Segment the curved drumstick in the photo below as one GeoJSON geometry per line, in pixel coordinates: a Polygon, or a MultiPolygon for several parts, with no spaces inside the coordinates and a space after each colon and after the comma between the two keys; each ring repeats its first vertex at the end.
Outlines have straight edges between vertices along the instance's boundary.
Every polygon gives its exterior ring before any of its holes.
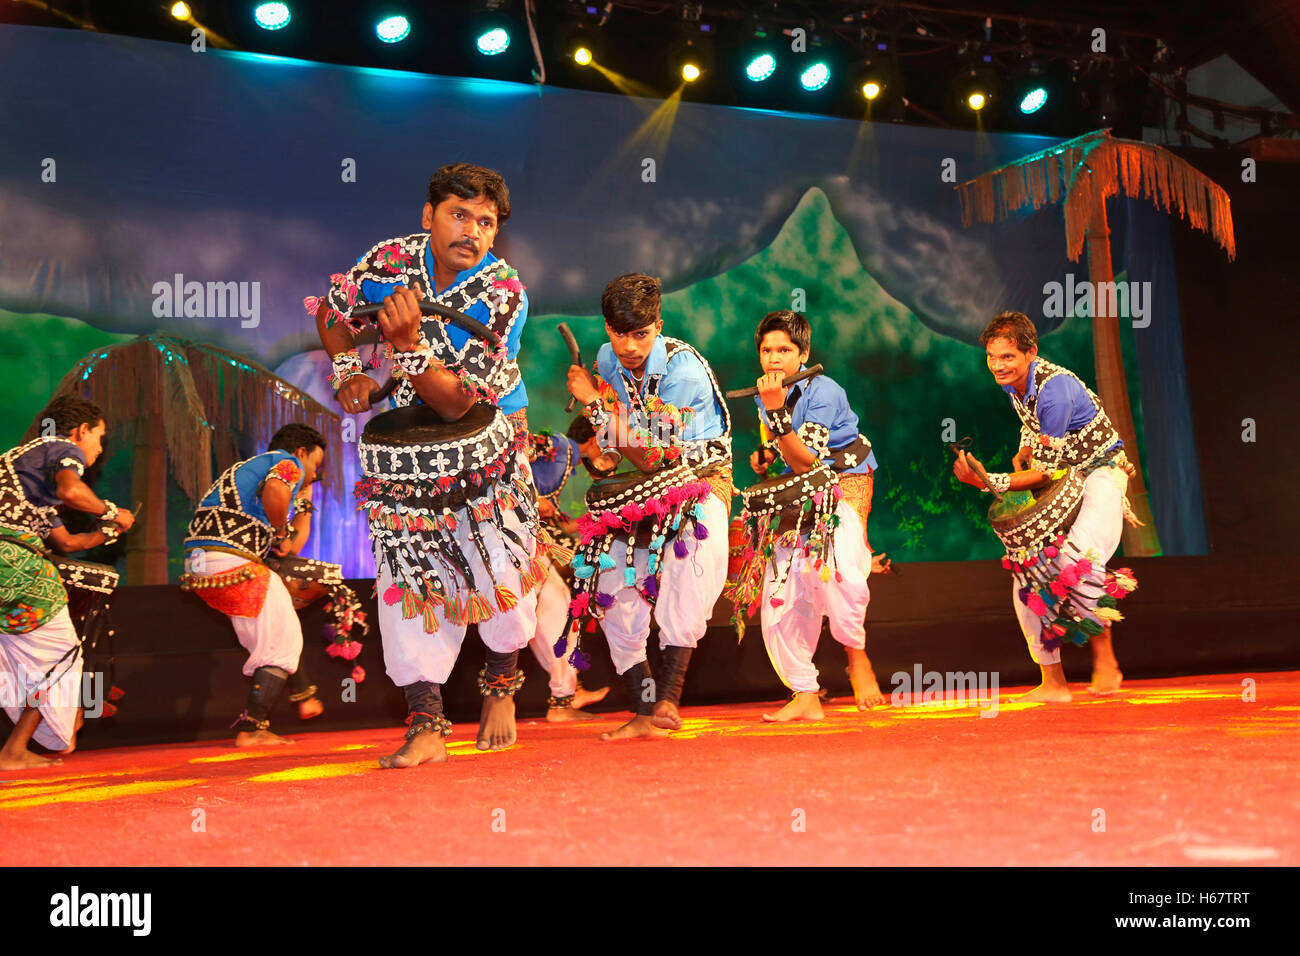
{"type": "MultiPolygon", "coordinates": [[[[786,378],[783,382],[784,388],[816,376],[823,372],[822,364],[817,364],[786,378]]],[[[727,399],[732,399],[756,396],[758,392],[757,386],[727,391],[725,395],[727,399]]]]}
{"type": "MultiPolygon", "coordinates": [[[[561,322],[558,326],[558,330],[565,342],[569,350],[571,358],[571,364],[580,366],[582,365],[579,347],[571,331],[565,323],[561,322]]],[[[575,397],[571,396],[565,408],[566,414],[572,412],[576,401],[575,397]]]]}
{"type": "MultiPolygon", "coordinates": [[[[501,345],[501,338],[486,326],[461,311],[427,300],[421,300],[419,304],[422,315],[440,317],[485,341],[494,349],[499,349],[501,345]]],[[[387,398],[394,391],[399,381],[395,378],[390,378],[388,382],[378,390],[371,393],[369,402],[373,405],[387,398]]],[[[351,316],[372,319],[383,307],[382,303],[364,305],[352,311],[351,316]]]]}
{"type": "MultiPolygon", "coordinates": [[[[993,489],[988,479],[987,472],[979,462],[972,459],[968,455],[967,464],[997,501],[1001,502],[1005,499],[1001,493],[993,489]]],[[[967,438],[959,443],[949,443],[949,447],[956,457],[960,457],[961,452],[966,451],[971,440],[967,438]]]]}

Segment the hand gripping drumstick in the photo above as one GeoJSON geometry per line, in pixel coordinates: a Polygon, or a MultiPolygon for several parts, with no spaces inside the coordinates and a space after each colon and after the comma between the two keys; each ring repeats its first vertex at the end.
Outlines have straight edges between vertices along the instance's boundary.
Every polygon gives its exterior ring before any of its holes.
{"type": "MultiPolygon", "coordinates": [[[[490,329],[464,313],[428,300],[421,300],[419,304],[422,315],[440,317],[488,343],[494,349],[499,349],[501,345],[500,337],[490,329]]],[[[362,306],[352,311],[351,317],[374,318],[383,307],[382,302],[362,306]]],[[[393,378],[377,391],[371,393],[370,400],[372,405],[388,397],[395,388],[398,382],[397,378],[393,378]]]]}
{"type": "MultiPolygon", "coordinates": [[[[574,336],[566,324],[562,322],[558,326],[558,330],[565,342],[569,350],[571,358],[571,364],[581,366],[582,364],[579,347],[574,336]]],[[[566,414],[572,412],[576,401],[575,397],[571,396],[568,403],[565,408],[566,414]]]]}
{"type": "MultiPolygon", "coordinates": [[[[992,488],[985,470],[977,461],[973,461],[968,458],[967,464],[982,482],[987,490],[1000,502],[1004,500],[1003,495],[992,488]]],[[[969,436],[958,443],[949,443],[949,447],[956,457],[960,457],[960,453],[967,450],[967,446],[972,442],[969,436]]]]}
{"type": "MultiPolygon", "coordinates": [[[[784,379],[782,386],[789,387],[800,382],[816,376],[823,372],[823,367],[820,363],[784,379]]],[[[733,399],[756,396],[758,392],[757,386],[727,391],[725,395],[727,399],[733,399]]]]}

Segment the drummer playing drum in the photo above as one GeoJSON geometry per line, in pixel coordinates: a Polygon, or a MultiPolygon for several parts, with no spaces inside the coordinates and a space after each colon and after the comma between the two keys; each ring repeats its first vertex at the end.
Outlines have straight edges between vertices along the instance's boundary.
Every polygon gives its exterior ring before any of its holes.
{"type": "Polygon", "coordinates": [[[53,424],[52,432],[0,455],[0,591],[10,599],[0,610],[0,703],[15,726],[0,752],[0,770],[31,769],[59,763],[59,759],[40,756],[26,749],[30,739],[54,751],[70,752],[81,720],[76,693],[81,688],[82,658],[77,634],[67,606],[67,593],[53,565],[40,555],[42,541],[61,554],[83,551],[113,541],[135,521],[132,513],[98,497],[81,477],[101,454],[106,425],[100,407],[75,395],[60,395],[43,410],[39,420],[53,424]],[[59,505],[101,517],[101,530],[71,535],[56,512],[59,505]]]}
{"type": "MultiPolygon", "coordinates": [[[[484,697],[477,743],[479,750],[503,750],[517,740],[513,695],[523,681],[516,658],[535,633],[536,588],[542,576],[530,490],[517,494],[516,478],[527,469],[502,458],[502,432],[519,446],[509,453],[513,460],[526,440],[526,394],[516,361],[527,313],[527,299],[517,273],[490,251],[511,210],[507,185],[497,172],[461,162],[438,169],[430,179],[419,232],[375,243],[346,274],[335,274],[327,297],[305,301],[334,367],[331,379],[345,415],[367,410],[377,383],[364,374],[352,336],[363,328],[357,309],[383,303],[376,322],[402,376],[389,415],[425,414],[413,429],[484,419],[483,431],[447,438],[446,452],[429,450],[430,443],[407,443],[391,429],[384,432],[384,451],[361,449],[365,479],[358,487],[376,551],[379,622],[387,674],[406,694],[409,727],[404,744],[379,765],[395,769],[446,760],[445,738],[451,731],[440,692],[459,654],[467,624],[476,624],[487,653],[478,688],[484,697]],[[460,312],[499,336],[500,350],[452,323],[421,315],[421,300],[460,312]],[[459,499],[429,515],[431,501],[450,494],[459,499]]],[[[379,432],[382,414],[367,424],[367,434],[379,432]]]]}
{"type": "Polygon", "coordinates": [[[633,719],[601,739],[662,736],[682,726],[678,708],[688,663],[725,584],[727,561],[727,526],[731,492],[731,425],[724,397],[706,360],[685,342],[662,335],[660,280],[644,274],[627,274],[608,283],[601,302],[609,342],[601,347],[597,360],[600,381],[578,364],[568,368],[568,390],[584,407],[602,448],[615,448],[642,473],[654,473],[670,460],[686,463],[688,476],[711,484],[692,513],[698,525],[692,533],[685,524],[669,549],[661,537],[657,549],[641,546],[632,533],[614,544],[594,577],[597,598],[609,601],[603,612],[604,629],[616,672],[621,675],[637,710],[633,719]],[[651,674],[646,653],[653,599],[662,655],[657,684],[651,674]],[[663,428],[648,427],[652,420],[676,422],[677,434],[664,435],[663,428]]]}
{"type": "MultiPolygon", "coordinates": [[[[831,635],[845,648],[856,705],[861,712],[886,703],[865,650],[865,616],[870,597],[867,579],[873,568],[857,497],[848,494],[846,486],[861,475],[866,480],[865,509],[870,511],[871,479],[876,463],[870,444],[858,431],[858,419],[850,407],[844,388],[823,374],[785,389],[782,382],[803,369],[811,350],[811,327],[806,317],[795,311],[777,311],[764,316],[755,332],[755,344],[764,374],[757,382],[760,417],[788,470],[801,475],[823,463],[836,474],[843,499],[834,510],[840,521],[834,533],[834,566],[818,568],[801,549],[778,544],[770,561],[776,568],[792,560],[784,593],[771,594],[772,571],[762,597],[761,618],[763,637],[769,656],[783,682],[793,691],[792,701],[764,720],[822,719],[823,713],[819,696],[818,673],[812,662],[824,616],[829,619],[831,635]]],[[[751,455],[751,467],[762,476],[766,470],[765,448],[751,455]]]]}
{"type": "MultiPolygon", "coordinates": [[[[993,318],[980,336],[990,372],[1009,397],[1022,423],[1019,449],[1013,461],[1014,473],[988,474],[989,483],[996,492],[1033,490],[1046,484],[1059,469],[1072,468],[1085,475],[1082,504],[1071,526],[1062,529],[1062,545],[1049,547],[1050,560],[1070,575],[1071,588],[1091,582],[1098,593],[1105,589],[1113,599],[1137,585],[1131,575],[1122,573],[1123,588],[1114,585],[1115,574],[1104,567],[1118,548],[1125,519],[1135,523],[1125,493],[1132,467],[1123,451],[1123,443],[1098,398],[1073,372],[1039,357],[1037,330],[1024,313],[1003,312],[993,318]],[[1075,562],[1065,569],[1067,555],[1075,562]]],[[[1053,616],[1038,588],[1027,587],[1018,565],[1014,565],[1013,603],[1032,657],[1042,672],[1041,685],[1020,700],[1069,702],[1072,698],[1060,661],[1060,634],[1046,633],[1053,616]]],[[[1092,634],[1093,674],[1089,692],[1100,696],[1117,692],[1123,677],[1113,651],[1109,622],[1120,617],[1110,606],[1093,610],[1100,633],[1092,634]]],[[[963,482],[987,491],[975,469],[983,465],[963,451],[954,463],[954,475],[963,482]]]]}

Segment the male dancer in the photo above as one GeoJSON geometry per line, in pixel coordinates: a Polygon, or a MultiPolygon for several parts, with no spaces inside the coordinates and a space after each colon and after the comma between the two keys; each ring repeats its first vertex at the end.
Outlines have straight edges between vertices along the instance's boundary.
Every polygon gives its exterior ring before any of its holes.
{"type": "MultiPolygon", "coordinates": [[[[1126,496],[1128,477],[1134,471],[1123,449],[1123,443],[1098,398],[1073,372],[1039,357],[1037,331],[1032,321],[1021,312],[1003,312],[995,316],[980,335],[990,372],[1009,397],[1022,423],[1020,447],[1013,461],[1014,474],[988,474],[989,481],[999,493],[1037,488],[1047,482],[1058,468],[1073,467],[1086,476],[1081,509],[1066,534],[1069,545],[1080,554],[1095,553],[1093,576],[1100,580],[1119,545],[1124,520],[1136,523],[1126,496]]],[[[1060,638],[1044,637],[1042,619],[1026,605],[1018,582],[1013,584],[1013,604],[1034,661],[1041,667],[1041,685],[1019,699],[1030,701],[1067,702],[1073,700],[1060,661],[1060,638]]],[[[1093,672],[1089,693],[1104,695],[1116,693],[1123,679],[1113,649],[1108,623],[1101,634],[1092,636],[1093,672]]],[[[983,467],[974,457],[962,451],[953,465],[957,479],[985,490],[972,465],[983,467]]]]}
{"type": "Polygon", "coordinates": [[[67,607],[67,593],[54,566],[46,558],[42,543],[63,554],[82,551],[113,541],[135,521],[132,513],[98,497],[82,480],[83,472],[99,458],[107,425],[98,406],[77,396],[65,395],[55,398],[41,414],[41,420],[53,422],[54,435],[38,438],[0,455],[0,701],[15,726],[0,751],[0,770],[32,769],[60,763],[58,759],[40,756],[27,750],[30,739],[50,750],[68,752],[74,745],[79,716],[78,696],[82,669],[81,646],[67,607]],[[71,535],[56,512],[59,505],[101,517],[101,530],[71,535]]]}
{"type": "MultiPolygon", "coordinates": [[[[269,715],[276,702],[299,669],[303,645],[301,624],[285,582],[262,562],[269,555],[284,557],[299,553],[310,535],[313,484],[323,464],[327,440],[307,424],[291,423],[276,431],[266,452],[230,466],[205,494],[189,525],[185,543],[187,571],[180,584],[229,617],[242,647],[249,653],[242,672],[252,680],[246,707],[233,724],[236,747],[288,744],[294,742],[271,732],[269,715]]],[[[307,703],[313,690],[300,675],[290,694],[308,690],[307,703]]],[[[314,716],[320,710],[300,707],[300,716],[314,716]]]]}
{"type": "MultiPolygon", "coordinates": [[[[758,380],[760,418],[772,440],[764,450],[779,454],[789,470],[802,474],[821,460],[838,473],[844,503],[852,512],[863,530],[861,545],[867,557],[862,581],[846,570],[840,581],[822,588],[811,570],[799,577],[816,594],[826,591],[824,602],[833,637],[846,649],[849,674],[859,712],[886,703],[865,650],[864,616],[869,598],[866,577],[873,569],[864,528],[871,504],[873,474],[877,464],[872,445],[858,430],[859,419],[850,407],[845,390],[825,373],[783,389],[781,382],[804,368],[811,350],[812,329],[805,315],[791,311],[775,311],[762,318],[754,337],[764,375],[758,380]]],[[[821,627],[820,596],[805,602],[792,593],[778,610],[764,603],[763,638],[783,680],[796,692],[793,700],[769,720],[821,719],[822,710],[816,691],[817,673],[810,663],[821,627]],[[769,620],[778,634],[769,641],[769,620]]],[[[850,533],[843,521],[836,536],[836,562],[848,570],[861,564],[858,547],[842,539],[850,533]]],[[[766,472],[763,456],[757,450],[751,457],[751,466],[760,476],[766,472]]],[[[802,587],[792,570],[789,586],[797,592],[802,587]]]]}
{"type": "MultiPolygon", "coordinates": [[[[376,243],[347,274],[334,274],[327,298],[305,300],[335,370],[331,378],[345,414],[366,410],[376,383],[363,373],[353,342],[352,310],[366,303],[383,303],[377,325],[406,376],[392,396],[396,408],[425,403],[444,421],[460,421],[478,401],[491,403],[512,417],[519,449],[526,439],[526,394],[516,361],[527,313],[527,298],[515,271],[489,251],[511,212],[508,187],[498,172],[463,163],[441,167],[431,177],[421,215],[422,232],[376,243]],[[430,298],[468,314],[496,332],[506,345],[504,357],[456,327],[420,315],[419,298],[430,298]]],[[[378,565],[379,621],[388,675],[406,694],[410,725],[403,746],[379,762],[389,769],[447,760],[444,739],[451,727],[444,715],[441,689],[458,655],[468,619],[457,612],[449,619],[447,606],[461,604],[470,594],[492,593],[495,580],[518,602],[474,619],[488,653],[479,684],[484,697],[477,748],[503,750],[517,740],[513,695],[523,681],[516,657],[536,631],[534,581],[511,565],[505,533],[531,552],[537,545],[532,532],[511,509],[504,516],[504,526],[480,543],[470,538],[472,524],[463,508],[454,515],[456,555],[446,553],[443,542],[406,530],[401,553],[389,553],[373,519],[370,527],[378,565]],[[420,581],[394,581],[392,568],[431,559],[447,565],[454,559],[467,561],[473,581],[451,576],[444,604],[418,589],[420,581]],[[491,558],[491,568],[478,559],[484,552],[491,558]],[[390,605],[387,595],[403,595],[390,605]]],[[[432,490],[437,479],[413,478],[405,484],[412,491],[432,490]]],[[[420,508],[416,495],[401,507],[420,508]]]]}
{"type": "MultiPolygon", "coordinates": [[[[571,593],[560,562],[547,560],[547,575],[538,592],[536,631],[530,645],[536,659],[549,676],[551,694],[546,719],[552,723],[593,719],[581,708],[603,700],[608,693],[608,686],[591,691],[582,687],[575,667],[563,656],[557,656],[554,647],[567,622],[571,593]]],[[[566,436],[536,434],[530,442],[530,458],[533,481],[538,494],[539,517],[553,539],[568,551],[572,551],[578,530],[576,521],[560,510],[558,499],[582,456],[578,444],[566,436]]]]}
{"type": "MultiPolygon", "coordinates": [[[[610,555],[616,568],[602,573],[598,590],[615,595],[614,603],[604,611],[604,628],[617,674],[621,674],[638,709],[633,719],[601,739],[660,736],[682,726],[678,707],[691,652],[702,636],[726,580],[728,515],[732,490],[730,420],[723,395],[706,360],[686,342],[662,335],[660,282],[654,277],[637,273],[621,276],[606,285],[601,301],[609,342],[601,347],[596,363],[599,383],[581,365],[569,367],[568,390],[581,404],[605,447],[614,447],[642,472],[654,471],[646,455],[655,449],[631,444],[632,430],[647,421],[646,402],[653,398],[690,414],[681,434],[673,437],[684,462],[714,487],[703,506],[707,537],[690,541],[691,557],[665,561],[654,616],[659,628],[662,660],[659,681],[655,684],[645,655],[652,609],[636,588],[625,585],[621,567],[625,561],[627,542],[618,542],[610,555]],[[601,387],[612,386],[614,402],[602,401],[601,387]]],[[[638,577],[646,574],[649,550],[638,546],[633,554],[638,577]]],[[[683,526],[681,537],[691,537],[683,526]]]]}

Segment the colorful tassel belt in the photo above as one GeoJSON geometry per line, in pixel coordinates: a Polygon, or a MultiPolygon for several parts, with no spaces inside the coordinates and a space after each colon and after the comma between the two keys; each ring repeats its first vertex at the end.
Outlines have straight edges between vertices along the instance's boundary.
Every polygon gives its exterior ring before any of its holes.
{"type": "Polygon", "coordinates": [[[757,613],[769,567],[773,576],[770,603],[774,609],[786,603],[780,595],[800,552],[809,560],[824,582],[840,574],[834,567],[834,534],[840,520],[835,511],[843,494],[836,474],[822,462],[802,475],[788,474],[765,480],[741,492],[744,503],[742,515],[737,569],[723,593],[734,604],[733,621],[743,639],[745,619],[757,613]],[[791,548],[790,555],[783,568],[775,565],[776,548],[780,546],[791,548]]]}
{"type": "Polygon", "coordinates": [[[700,484],[711,491],[713,486],[699,480],[693,470],[682,462],[649,474],[638,471],[626,471],[594,482],[585,496],[589,511],[578,519],[580,543],[585,545],[612,532],[621,532],[615,536],[625,537],[636,546],[645,547],[661,530],[666,540],[671,540],[677,529],[670,523],[665,527],[662,519],[671,511],[675,511],[685,498],[695,496],[700,484]]]}
{"type": "Polygon", "coordinates": [[[762,481],[741,491],[744,517],[767,523],[774,531],[789,531],[798,527],[809,512],[823,504],[827,496],[835,497],[839,477],[822,462],[815,467],[804,474],[786,474],[762,481]]]}

